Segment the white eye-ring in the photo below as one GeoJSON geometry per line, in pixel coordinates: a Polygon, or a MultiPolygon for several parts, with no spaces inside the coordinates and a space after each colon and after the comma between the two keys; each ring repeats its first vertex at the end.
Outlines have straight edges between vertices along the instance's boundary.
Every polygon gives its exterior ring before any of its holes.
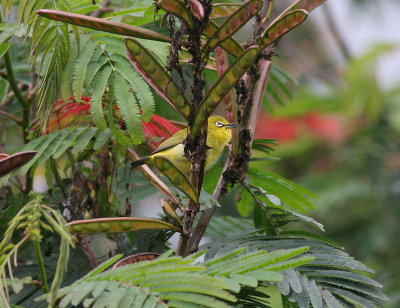
{"type": "Polygon", "coordinates": [[[225,125],[220,121],[218,121],[215,123],[217,127],[222,127],[225,125]]]}

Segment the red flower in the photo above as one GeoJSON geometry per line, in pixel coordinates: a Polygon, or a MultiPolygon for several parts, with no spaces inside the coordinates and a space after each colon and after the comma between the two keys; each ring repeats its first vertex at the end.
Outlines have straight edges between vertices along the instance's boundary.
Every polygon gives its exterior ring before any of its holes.
{"type": "Polygon", "coordinates": [[[81,101],[77,102],[73,96],[70,97],[67,103],[62,99],[59,100],[54,104],[53,109],[48,126],[45,132],[45,134],[67,127],[72,126],[79,126],[82,121],[87,119],[89,115],[90,104],[87,104],[90,102],[90,98],[85,96],[81,96],[81,101]]]}
{"type": "Polygon", "coordinates": [[[267,114],[262,112],[259,116],[256,127],[255,134],[255,138],[258,139],[268,138],[269,139],[275,139],[282,143],[293,141],[298,137],[298,131],[297,127],[298,125],[297,120],[288,118],[278,118],[267,114]]]}
{"type": "Polygon", "coordinates": [[[319,140],[323,140],[336,145],[345,142],[349,132],[342,118],[338,115],[330,114],[330,115],[318,113],[316,110],[305,115],[294,117],[279,117],[265,113],[261,113],[258,120],[255,133],[255,138],[269,138],[276,139],[281,144],[294,141],[299,138],[300,134],[309,134],[319,140]]]}
{"type": "MultiPolygon", "coordinates": [[[[72,126],[79,126],[83,121],[90,122],[90,97],[82,96],[80,101],[78,103],[72,95],[66,103],[63,99],[58,100],[54,105],[48,126],[45,132],[45,134],[61,129],[72,126]]],[[[146,123],[143,122],[143,130],[145,135],[150,141],[150,146],[154,149],[163,141],[175,133],[180,130],[166,119],[157,115],[152,115],[150,121],[146,123]]],[[[123,121],[121,118],[121,125],[123,121]]]]}

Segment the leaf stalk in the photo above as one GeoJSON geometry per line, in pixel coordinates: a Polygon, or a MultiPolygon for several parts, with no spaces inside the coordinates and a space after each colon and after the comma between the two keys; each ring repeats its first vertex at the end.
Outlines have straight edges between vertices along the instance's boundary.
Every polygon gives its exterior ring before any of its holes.
{"type": "Polygon", "coordinates": [[[41,278],[42,286],[41,286],[45,293],[48,293],[49,291],[46,274],[44,266],[44,262],[40,247],[40,241],[36,240],[32,241],[36,257],[38,264],[38,266],[40,273],[41,278]]]}

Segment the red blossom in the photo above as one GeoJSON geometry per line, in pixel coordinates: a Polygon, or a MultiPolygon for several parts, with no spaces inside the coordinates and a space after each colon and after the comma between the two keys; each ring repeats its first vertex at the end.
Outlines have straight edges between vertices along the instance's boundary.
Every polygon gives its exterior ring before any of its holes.
{"type": "MultiPolygon", "coordinates": [[[[48,126],[45,132],[45,134],[68,127],[75,126],[79,126],[84,121],[88,121],[90,114],[90,97],[82,96],[80,101],[78,103],[72,95],[66,103],[62,98],[56,102],[55,102],[48,126]]],[[[150,121],[146,123],[142,122],[144,135],[149,139],[150,146],[154,149],[163,141],[175,133],[180,130],[166,119],[157,115],[152,115],[150,121]]],[[[123,120],[121,117],[121,128],[123,125],[123,120]]]]}
{"type": "Polygon", "coordinates": [[[281,144],[296,141],[300,136],[300,134],[308,134],[319,140],[323,140],[335,145],[341,144],[346,141],[346,139],[349,133],[344,121],[339,115],[331,114],[322,114],[316,111],[312,111],[305,115],[294,117],[280,117],[268,114],[262,112],[259,117],[256,128],[255,134],[255,138],[270,138],[278,140],[281,144]]]}
{"type": "Polygon", "coordinates": [[[296,120],[288,118],[277,118],[262,112],[259,116],[256,127],[255,138],[259,139],[266,138],[275,139],[282,143],[293,141],[298,137],[298,132],[297,127],[298,125],[296,120]]]}

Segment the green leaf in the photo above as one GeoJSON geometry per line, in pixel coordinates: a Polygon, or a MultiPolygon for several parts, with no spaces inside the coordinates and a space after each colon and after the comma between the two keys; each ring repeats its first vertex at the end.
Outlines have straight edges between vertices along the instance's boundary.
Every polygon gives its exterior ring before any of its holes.
{"type": "Polygon", "coordinates": [[[73,94],[76,100],[80,100],[82,95],[82,89],[86,74],[88,65],[91,58],[94,52],[96,45],[93,41],[89,40],[85,45],[74,67],[73,74],[72,88],[73,94]]]}
{"type": "Polygon", "coordinates": [[[47,136],[48,137],[41,140],[44,142],[42,142],[38,145],[34,147],[38,154],[37,153],[34,159],[33,159],[26,165],[21,169],[21,173],[24,174],[28,171],[31,166],[39,161],[41,162],[38,164],[44,163],[54,152],[58,146],[60,141],[62,141],[62,138],[58,138],[60,134],[61,135],[62,135],[62,131],[58,131],[56,132],[51,134],[47,136]]]}
{"type": "Polygon", "coordinates": [[[97,128],[92,127],[90,128],[86,128],[84,133],[79,136],[76,140],[75,144],[72,149],[71,153],[75,155],[77,154],[81,151],[87,146],[89,142],[94,136],[98,130],[97,128]]]}
{"type": "Polygon", "coordinates": [[[118,254],[103,262],[84,277],[88,278],[92,277],[104,271],[115,263],[122,258],[123,255],[122,254],[118,254]]]}
{"type": "MultiPolygon", "coordinates": [[[[60,307],[65,307],[71,304],[97,307],[99,305],[109,307],[124,307],[134,305],[134,307],[191,307],[201,301],[203,307],[222,308],[230,307],[226,302],[233,302],[237,299],[230,293],[226,291],[230,289],[225,280],[203,274],[204,266],[193,264],[193,260],[189,260],[176,257],[167,257],[163,256],[155,260],[127,265],[104,271],[112,262],[104,263],[93,271],[71,285],[62,289],[58,293],[60,307]],[[167,305],[164,301],[169,301],[167,305]]],[[[48,295],[43,295],[38,299],[45,299],[48,295]]]]}
{"type": "Polygon", "coordinates": [[[78,55],[78,47],[76,43],[75,43],[71,45],[71,52],[65,67],[62,73],[61,82],[60,81],[61,89],[61,95],[65,102],[67,102],[69,98],[70,92],[70,84],[72,79],[74,67],[74,65],[77,59],[78,55]]]}
{"type": "Polygon", "coordinates": [[[155,110],[155,104],[153,95],[148,84],[142,78],[137,71],[133,70],[130,63],[127,58],[116,55],[111,58],[116,60],[115,68],[125,79],[129,84],[133,90],[142,111],[142,117],[145,122],[149,121],[151,116],[155,110]]]}
{"type": "Polygon", "coordinates": [[[112,71],[112,68],[109,66],[105,66],[98,74],[94,81],[95,86],[93,88],[94,90],[92,94],[90,105],[90,111],[92,116],[93,122],[97,125],[99,129],[104,130],[107,126],[104,116],[102,102],[102,98],[112,71]]]}
{"type": "MultiPolygon", "coordinates": [[[[294,235],[288,236],[249,236],[247,232],[239,234],[213,242],[202,247],[210,249],[205,258],[227,251],[234,251],[239,247],[244,247],[253,251],[254,255],[244,256],[241,263],[229,259],[229,266],[216,263],[207,267],[209,271],[220,274],[221,270],[230,273],[235,268],[235,273],[244,274],[241,270],[249,270],[255,266],[267,265],[265,269],[284,270],[282,279],[278,284],[281,293],[288,296],[291,301],[296,303],[301,307],[309,307],[310,298],[314,306],[322,306],[322,300],[336,307],[333,303],[337,302],[347,307],[352,307],[351,302],[355,302],[364,307],[372,307],[381,306],[388,300],[381,290],[382,285],[368,277],[364,276],[361,272],[372,272],[366,266],[350,257],[341,249],[321,241],[303,236],[299,238],[294,235]],[[263,251],[275,251],[280,255],[289,249],[304,247],[306,245],[311,248],[304,256],[285,260],[279,260],[269,264],[271,257],[266,259],[267,263],[263,263],[263,251]],[[311,263],[309,257],[315,258],[311,263]],[[327,294],[325,300],[324,294],[327,294]]],[[[261,270],[254,268],[254,272],[261,270]]]]}
{"type": "Polygon", "coordinates": [[[326,277],[322,277],[313,280],[319,283],[319,285],[327,287],[329,286],[343,288],[347,288],[348,290],[352,290],[352,292],[357,292],[360,294],[365,294],[366,296],[370,296],[373,298],[377,298],[375,299],[383,301],[387,301],[389,300],[387,296],[377,289],[371,286],[359,283],[354,283],[350,281],[347,281],[343,279],[330,278],[326,277]]]}
{"type": "Polygon", "coordinates": [[[304,207],[313,208],[312,202],[311,204],[306,197],[314,197],[316,196],[306,189],[274,173],[252,168],[248,168],[248,174],[252,180],[252,187],[260,187],[269,194],[272,194],[279,198],[281,201],[291,206],[304,212],[304,207]]]}
{"type": "Polygon", "coordinates": [[[7,26],[6,29],[2,30],[0,33],[0,44],[7,42],[10,37],[13,36],[17,29],[18,28],[16,24],[10,24],[12,25],[1,23],[0,27],[1,26],[5,25],[7,26]]]}
{"type": "Polygon", "coordinates": [[[53,156],[54,159],[58,159],[60,157],[65,153],[67,149],[71,147],[71,146],[74,142],[86,129],[87,128],[79,127],[69,131],[69,134],[65,136],[62,143],[58,146],[53,156]]]}
{"type": "Polygon", "coordinates": [[[299,230],[291,230],[287,231],[282,231],[279,233],[283,236],[294,236],[299,238],[303,237],[308,238],[312,238],[320,241],[325,243],[336,247],[337,248],[341,248],[341,246],[335,242],[323,236],[315,234],[310,232],[299,230]]]}
{"type": "Polygon", "coordinates": [[[241,284],[242,285],[249,286],[254,288],[257,287],[258,283],[257,279],[253,277],[249,277],[245,275],[230,274],[230,278],[233,280],[241,284]]]}
{"type": "Polygon", "coordinates": [[[91,88],[93,80],[95,77],[103,67],[106,64],[110,64],[108,63],[108,59],[104,54],[104,53],[101,48],[96,48],[93,54],[89,63],[86,75],[84,85],[85,83],[86,88],[91,88]]]}
{"type": "Polygon", "coordinates": [[[114,84],[115,96],[118,107],[125,122],[127,126],[127,130],[131,137],[134,144],[138,144],[142,142],[144,137],[143,133],[143,129],[140,116],[140,110],[138,106],[136,98],[131,91],[127,82],[121,75],[117,74],[114,79],[114,84]]]}
{"type": "Polygon", "coordinates": [[[325,302],[328,306],[330,308],[340,307],[341,306],[339,302],[337,300],[329,291],[325,290],[322,291],[322,296],[325,302]]]}
{"type": "MultiPolygon", "coordinates": [[[[280,223],[285,223],[285,221],[292,222],[293,220],[296,221],[302,222],[312,226],[321,231],[325,231],[324,226],[320,223],[314,219],[305,215],[300,214],[294,211],[284,209],[275,207],[274,206],[273,210],[279,213],[270,215],[280,223]]],[[[271,207],[269,208],[272,209],[271,207]]]]}
{"type": "Polygon", "coordinates": [[[277,282],[282,280],[282,275],[279,273],[274,271],[262,270],[256,270],[258,271],[254,271],[246,273],[246,276],[254,277],[255,278],[259,281],[272,281],[277,282]]]}
{"type": "Polygon", "coordinates": [[[247,190],[243,190],[238,194],[237,198],[240,198],[240,202],[236,202],[237,209],[239,213],[242,217],[248,217],[253,209],[254,207],[254,200],[253,198],[247,190]]]}
{"type": "Polygon", "coordinates": [[[321,291],[317,286],[315,282],[316,281],[311,281],[308,286],[308,290],[310,295],[311,302],[314,308],[323,308],[322,304],[321,291]]]}
{"type": "Polygon", "coordinates": [[[110,129],[107,128],[99,133],[94,144],[93,149],[95,151],[99,150],[102,147],[110,140],[111,136],[111,134],[110,129]]]}

